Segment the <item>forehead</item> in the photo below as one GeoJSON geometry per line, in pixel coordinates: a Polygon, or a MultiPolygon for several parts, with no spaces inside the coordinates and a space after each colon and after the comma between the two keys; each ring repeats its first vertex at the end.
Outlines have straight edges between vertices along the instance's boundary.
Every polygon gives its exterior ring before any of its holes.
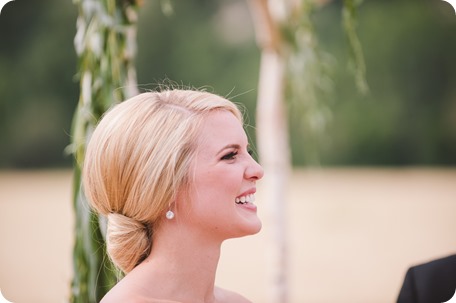
{"type": "Polygon", "coordinates": [[[209,114],[204,120],[201,126],[198,145],[205,148],[216,149],[218,150],[229,144],[246,145],[247,143],[247,137],[241,123],[231,112],[223,110],[215,111],[209,114]]]}

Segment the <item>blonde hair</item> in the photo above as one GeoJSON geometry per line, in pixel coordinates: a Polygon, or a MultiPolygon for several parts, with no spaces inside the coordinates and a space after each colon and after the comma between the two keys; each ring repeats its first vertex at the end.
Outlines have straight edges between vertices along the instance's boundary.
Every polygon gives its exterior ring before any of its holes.
{"type": "Polygon", "coordinates": [[[163,218],[165,213],[174,200],[179,189],[189,184],[189,169],[195,155],[196,139],[200,131],[200,126],[206,115],[215,110],[225,110],[231,112],[242,122],[242,116],[238,108],[231,102],[219,96],[207,92],[188,90],[165,90],[167,91],[142,93],[115,106],[106,113],[96,128],[87,147],[83,170],[83,187],[86,195],[93,208],[108,219],[108,225],[106,237],[108,254],[116,266],[126,273],[130,271],[148,256],[152,247],[152,233],[163,218]]]}

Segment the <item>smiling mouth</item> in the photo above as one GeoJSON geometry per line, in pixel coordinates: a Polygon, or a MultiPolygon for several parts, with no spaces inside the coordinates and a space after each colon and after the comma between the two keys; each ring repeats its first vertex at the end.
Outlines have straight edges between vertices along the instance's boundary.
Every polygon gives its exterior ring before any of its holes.
{"type": "Polygon", "coordinates": [[[243,204],[252,203],[255,201],[255,197],[254,194],[250,194],[248,195],[247,195],[239,197],[236,198],[235,201],[236,204],[243,204]]]}

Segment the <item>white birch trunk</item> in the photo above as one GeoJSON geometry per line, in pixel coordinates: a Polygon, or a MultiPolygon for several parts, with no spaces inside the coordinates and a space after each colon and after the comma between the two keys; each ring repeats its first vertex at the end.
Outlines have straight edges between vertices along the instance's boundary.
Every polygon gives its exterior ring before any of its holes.
{"type": "Polygon", "coordinates": [[[285,62],[280,50],[280,36],[277,23],[273,19],[268,2],[264,0],[252,0],[250,4],[255,23],[256,34],[258,43],[262,50],[257,105],[257,136],[260,161],[265,171],[265,176],[263,180],[265,203],[267,211],[268,220],[271,224],[270,228],[265,228],[266,231],[270,231],[268,253],[269,280],[271,284],[269,298],[271,303],[286,303],[288,299],[287,274],[286,216],[287,196],[286,188],[288,176],[290,169],[290,152],[289,147],[287,113],[284,101],[284,84],[285,62]]]}
{"type": "Polygon", "coordinates": [[[270,266],[269,279],[272,285],[270,299],[270,303],[286,303],[288,298],[287,281],[287,242],[286,223],[287,193],[286,189],[288,176],[290,168],[290,158],[286,112],[283,100],[283,65],[282,58],[276,53],[268,51],[262,51],[257,112],[257,135],[260,159],[262,165],[265,171],[265,176],[263,182],[263,188],[268,219],[271,225],[269,229],[270,233],[268,252],[268,265],[270,266]]]}

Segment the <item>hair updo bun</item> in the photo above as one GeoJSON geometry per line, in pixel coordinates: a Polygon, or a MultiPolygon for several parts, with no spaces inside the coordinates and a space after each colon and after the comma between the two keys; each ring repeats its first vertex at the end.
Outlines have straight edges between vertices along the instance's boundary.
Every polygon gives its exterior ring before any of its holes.
{"type": "Polygon", "coordinates": [[[146,225],[136,220],[117,213],[112,213],[107,216],[108,221],[106,238],[107,246],[107,250],[112,260],[123,272],[127,273],[146,258],[150,252],[151,242],[150,228],[146,225]]]}

